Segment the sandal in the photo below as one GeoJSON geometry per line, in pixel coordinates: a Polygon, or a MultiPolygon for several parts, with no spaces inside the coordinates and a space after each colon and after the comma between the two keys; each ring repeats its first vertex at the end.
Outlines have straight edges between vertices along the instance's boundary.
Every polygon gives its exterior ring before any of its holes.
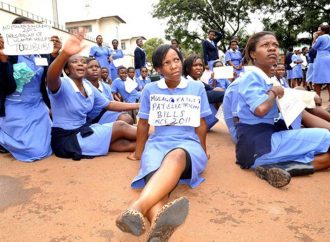
{"type": "Polygon", "coordinates": [[[138,236],[142,235],[145,231],[145,221],[144,217],[142,213],[136,210],[132,209],[128,209],[122,213],[117,219],[116,221],[116,225],[120,230],[124,232],[134,234],[132,235],[138,236]]]}
{"type": "Polygon", "coordinates": [[[183,224],[188,214],[189,206],[189,201],[186,197],[181,197],[173,201],[164,205],[157,215],[154,223],[150,231],[147,241],[150,242],[167,242],[170,237],[173,233],[176,228],[182,224],[183,224]]]}

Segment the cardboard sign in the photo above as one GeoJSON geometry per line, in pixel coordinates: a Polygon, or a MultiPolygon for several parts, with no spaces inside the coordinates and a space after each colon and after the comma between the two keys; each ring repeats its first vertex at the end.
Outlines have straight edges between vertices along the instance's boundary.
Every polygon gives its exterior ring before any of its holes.
{"type": "Polygon", "coordinates": [[[42,54],[48,54],[52,52],[53,48],[53,44],[50,40],[52,27],[50,25],[42,24],[13,24],[7,25],[1,27],[0,31],[2,34],[4,41],[4,53],[7,55],[19,55],[42,54]]]}
{"type": "Polygon", "coordinates": [[[221,67],[217,67],[213,68],[214,76],[215,79],[230,79],[234,77],[234,71],[232,66],[223,66],[221,67]]]}
{"type": "Polygon", "coordinates": [[[196,127],[200,126],[200,107],[201,97],[197,96],[189,95],[171,95],[155,94],[151,94],[150,97],[150,105],[149,124],[155,126],[164,126],[168,125],[179,126],[189,126],[196,127]]]}

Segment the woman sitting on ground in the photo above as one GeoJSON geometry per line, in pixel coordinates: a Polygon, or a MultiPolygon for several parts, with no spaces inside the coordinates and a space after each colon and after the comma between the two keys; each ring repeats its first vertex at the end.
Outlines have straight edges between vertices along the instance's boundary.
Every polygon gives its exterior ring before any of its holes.
{"type": "Polygon", "coordinates": [[[309,128],[277,131],[273,120],[279,116],[276,98],[281,98],[284,94],[283,86],[274,86],[271,78],[273,65],[277,63],[279,49],[279,45],[277,40],[273,33],[265,31],[257,33],[251,36],[248,41],[245,49],[248,56],[255,68],[238,79],[237,115],[236,132],[237,132],[236,157],[237,163],[243,168],[253,168],[259,177],[266,180],[272,185],[276,187],[281,187],[287,185],[291,180],[290,174],[283,169],[276,167],[276,164],[283,162],[292,161],[304,164],[310,164],[316,172],[330,167],[330,156],[329,152],[330,138],[330,134],[327,129],[315,128],[309,128]]]}
{"type": "Polygon", "coordinates": [[[207,128],[204,118],[211,114],[203,85],[199,82],[192,82],[182,77],[182,57],[178,51],[169,45],[160,45],[153,54],[152,59],[154,68],[165,78],[146,85],[141,97],[141,106],[139,114],[137,146],[135,152],[129,158],[135,160],[141,159],[141,167],[139,173],[132,183],[132,188],[144,188],[138,198],[117,219],[117,225],[123,232],[127,232],[137,236],[141,235],[145,230],[145,216],[150,221],[151,225],[148,241],[167,241],[176,227],[183,223],[188,213],[188,200],[182,197],[167,204],[170,193],[174,190],[178,183],[188,184],[192,187],[198,186],[204,179],[200,176],[205,168],[207,162],[206,147],[206,134],[207,128]],[[156,126],[154,133],[148,137],[150,125],[156,126]]]}
{"type": "Polygon", "coordinates": [[[66,43],[61,53],[50,66],[47,75],[48,93],[51,101],[53,121],[52,136],[52,149],[57,156],[65,158],[79,159],[105,155],[110,151],[132,151],[135,149],[136,129],[137,128],[122,121],[117,121],[112,123],[98,124],[99,123],[91,124],[86,122],[87,114],[93,109],[103,109],[118,111],[137,109],[140,104],[124,104],[120,102],[110,101],[103,96],[93,85],[84,79],[86,72],[87,65],[85,57],[77,55],[83,48],[82,43],[83,36],[71,36],[66,43]],[[60,77],[63,69],[68,77],[60,77]]]}

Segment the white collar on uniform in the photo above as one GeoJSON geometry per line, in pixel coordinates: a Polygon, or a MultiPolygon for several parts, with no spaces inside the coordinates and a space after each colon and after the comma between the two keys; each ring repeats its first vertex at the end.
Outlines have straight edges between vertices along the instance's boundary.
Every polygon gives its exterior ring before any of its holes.
{"type": "Polygon", "coordinates": [[[102,82],[100,81],[98,81],[99,85],[98,89],[103,93],[104,92],[104,88],[102,82]]]}
{"type": "MultiPolygon", "coordinates": [[[[187,77],[188,80],[196,81],[197,80],[193,79],[189,74],[187,77]]],[[[198,80],[199,80],[199,79],[198,78],[198,80]]]]}
{"type": "Polygon", "coordinates": [[[249,67],[250,70],[256,73],[265,80],[266,84],[274,84],[274,80],[272,79],[265,73],[259,68],[255,66],[253,66],[249,67]]]}
{"type": "MultiPolygon", "coordinates": [[[[180,89],[186,88],[188,84],[188,80],[183,77],[181,77],[180,82],[178,86],[175,88],[182,88],[180,89]]],[[[168,87],[166,83],[164,78],[163,78],[157,82],[158,87],[162,89],[167,89],[168,87]]]]}
{"type": "MultiPolygon", "coordinates": [[[[83,79],[83,86],[85,90],[87,95],[90,96],[92,94],[92,90],[90,86],[89,85],[86,80],[83,79]]],[[[80,91],[75,83],[72,79],[68,77],[69,82],[73,88],[75,92],[80,92],[80,91]]]]}

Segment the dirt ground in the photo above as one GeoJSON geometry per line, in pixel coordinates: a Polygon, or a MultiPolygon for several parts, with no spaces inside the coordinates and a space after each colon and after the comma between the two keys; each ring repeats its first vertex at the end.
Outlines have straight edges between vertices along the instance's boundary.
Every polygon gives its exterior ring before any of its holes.
{"type": "MultiPolygon", "coordinates": [[[[8,154],[0,154],[0,242],[16,242],[45,241],[56,242],[83,241],[124,242],[145,241],[146,235],[135,237],[121,232],[115,225],[115,220],[118,215],[140,192],[130,188],[130,183],[139,168],[139,163],[126,159],[127,153],[112,153],[107,156],[88,160],[74,161],[53,157],[33,163],[23,163],[15,160],[8,154]]],[[[224,123],[218,123],[208,135],[208,153],[212,154],[203,176],[207,179],[199,187],[192,189],[186,186],[180,186],[172,193],[171,198],[186,196],[190,201],[190,210],[186,223],[175,232],[170,241],[191,242],[235,241],[330,241],[330,170],[305,177],[294,178],[288,186],[282,189],[275,189],[255,176],[252,171],[241,170],[234,162],[234,147],[224,123]]]]}

